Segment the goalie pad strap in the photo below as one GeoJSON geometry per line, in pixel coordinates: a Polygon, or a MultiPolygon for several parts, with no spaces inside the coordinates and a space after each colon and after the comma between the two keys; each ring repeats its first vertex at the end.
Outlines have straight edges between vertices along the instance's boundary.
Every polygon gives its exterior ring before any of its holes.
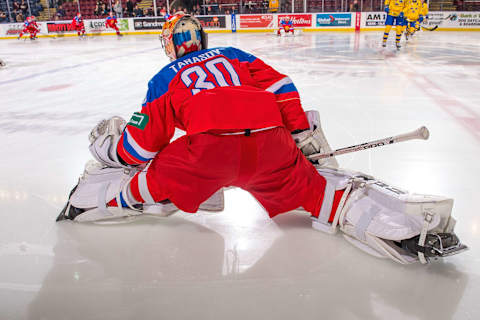
{"type": "Polygon", "coordinates": [[[106,216],[111,216],[112,214],[108,211],[106,203],[107,191],[110,184],[109,182],[105,182],[101,187],[99,191],[99,195],[97,199],[97,207],[101,213],[105,215],[106,216]]]}
{"type": "Polygon", "coordinates": [[[322,205],[318,218],[321,223],[327,224],[330,217],[330,214],[332,210],[335,191],[335,187],[336,187],[333,182],[326,178],[327,181],[322,205]]]}
{"type": "Polygon", "coordinates": [[[373,205],[370,210],[369,210],[363,214],[355,227],[355,231],[357,238],[365,242],[366,238],[365,232],[375,216],[380,212],[380,208],[377,206],[373,205]]]}

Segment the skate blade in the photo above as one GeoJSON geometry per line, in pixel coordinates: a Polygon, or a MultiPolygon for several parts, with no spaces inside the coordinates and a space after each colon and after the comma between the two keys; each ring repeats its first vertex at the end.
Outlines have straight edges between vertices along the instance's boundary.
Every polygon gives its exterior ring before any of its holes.
{"type": "Polygon", "coordinates": [[[67,209],[69,206],[69,200],[65,205],[64,207],[58,216],[55,221],[57,222],[61,221],[66,220],[68,219],[65,214],[67,210],[67,209]]]}
{"type": "Polygon", "coordinates": [[[68,213],[70,205],[70,199],[73,194],[77,188],[78,187],[78,183],[71,191],[68,198],[67,202],[62,210],[56,219],[56,222],[63,221],[61,220],[66,220],[70,219],[66,214],[68,213]]]}
{"type": "Polygon", "coordinates": [[[458,244],[457,246],[449,248],[444,249],[439,255],[439,257],[446,257],[455,255],[469,250],[469,247],[463,244],[458,244]]]}

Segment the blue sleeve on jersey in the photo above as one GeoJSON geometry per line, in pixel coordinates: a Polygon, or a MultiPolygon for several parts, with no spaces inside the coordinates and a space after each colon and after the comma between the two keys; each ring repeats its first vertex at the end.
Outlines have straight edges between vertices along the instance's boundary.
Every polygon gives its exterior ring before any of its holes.
{"type": "Polygon", "coordinates": [[[142,107],[145,107],[147,103],[150,103],[160,97],[168,91],[168,85],[171,80],[174,77],[168,78],[164,76],[166,75],[161,72],[160,72],[149,81],[148,85],[148,89],[144,103],[143,102],[142,107]]]}
{"type": "Polygon", "coordinates": [[[229,58],[238,58],[240,62],[248,62],[250,63],[256,60],[257,58],[253,55],[245,52],[239,49],[231,47],[227,47],[229,48],[226,48],[227,54],[225,55],[229,58]],[[232,57],[228,55],[228,51],[231,50],[235,57],[232,57]]]}

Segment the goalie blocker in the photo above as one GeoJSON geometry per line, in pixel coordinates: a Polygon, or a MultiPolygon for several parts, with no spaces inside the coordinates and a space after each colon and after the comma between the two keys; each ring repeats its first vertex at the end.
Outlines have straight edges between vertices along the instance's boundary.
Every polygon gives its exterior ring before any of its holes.
{"type": "Polygon", "coordinates": [[[339,229],[343,232],[346,240],[358,248],[372,255],[382,258],[389,258],[401,264],[408,264],[416,262],[427,263],[429,258],[443,257],[459,253],[469,248],[460,243],[454,232],[455,220],[451,215],[453,200],[445,197],[429,195],[412,194],[384,183],[364,174],[350,171],[316,167],[318,171],[327,181],[322,207],[318,217],[312,217],[312,224],[313,228],[329,233],[334,233],[339,229]]]}

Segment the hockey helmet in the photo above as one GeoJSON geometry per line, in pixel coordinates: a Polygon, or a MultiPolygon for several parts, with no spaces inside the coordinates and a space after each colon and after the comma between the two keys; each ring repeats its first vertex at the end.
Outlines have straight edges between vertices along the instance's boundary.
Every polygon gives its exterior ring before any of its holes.
{"type": "Polygon", "coordinates": [[[201,50],[207,48],[208,39],[198,19],[190,15],[185,14],[182,12],[178,12],[174,15],[170,16],[163,26],[162,33],[160,39],[166,54],[170,59],[172,61],[177,59],[189,53],[201,50]]]}

